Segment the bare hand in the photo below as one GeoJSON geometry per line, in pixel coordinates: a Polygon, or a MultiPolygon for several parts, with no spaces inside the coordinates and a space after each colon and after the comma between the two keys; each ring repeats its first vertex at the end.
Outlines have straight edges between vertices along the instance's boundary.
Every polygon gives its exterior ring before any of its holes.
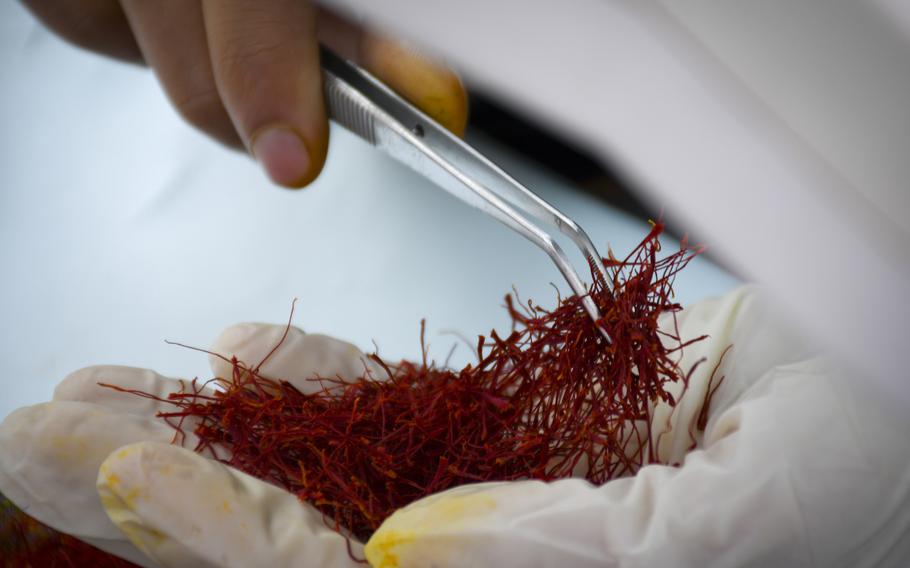
{"type": "Polygon", "coordinates": [[[324,165],[328,142],[328,128],[323,98],[318,46],[320,41],[346,58],[357,62],[458,135],[463,131],[467,115],[467,97],[457,75],[399,44],[366,31],[345,19],[301,0],[23,0],[26,5],[52,30],[79,46],[123,60],[146,64],[153,68],[173,105],[186,120],[223,144],[248,150],[261,164],[273,182],[286,187],[303,187],[315,179],[324,165]]]}

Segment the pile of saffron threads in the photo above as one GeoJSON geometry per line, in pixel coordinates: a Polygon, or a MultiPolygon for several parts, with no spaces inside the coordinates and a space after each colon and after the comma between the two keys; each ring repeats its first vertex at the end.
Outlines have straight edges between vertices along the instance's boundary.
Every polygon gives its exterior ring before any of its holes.
{"type": "Polygon", "coordinates": [[[27,515],[0,493],[0,567],[9,568],[79,568],[83,567],[104,568],[130,568],[136,565],[93,547],[71,536],[58,532],[27,515]]]}
{"type": "Polygon", "coordinates": [[[494,331],[476,341],[477,362],[459,370],[438,367],[431,362],[387,364],[372,356],[384,368],[384,376],[365,376],[351,383],[332,377],[312,377],[321,387],[313,394],[304,394],[285,381],[262,378],[258,368],[232,358],[233,376],[212,379],[221,389],[215,396],[204,395],[199,384],[166,398],[176,409],[158,414],[176,428],[175,442],[181,442],[181,425],[187,417],[196,417],[200,453],[213,444],[224,446],[232,453],[226,464],[290,491],[322,512],[330,526],[364,540],[396,509],[436,492],[468,483],[526,479],[553,480],[577,475],[597,484],[636,472],[643,465],[657,461],[650,413],[659,400],[675,406],[667,385],[687,381],[689,374],[677,365],[679,350],[702,337],[684,341],[675,329],[658,329],[658,317],[683,309],[673,298],[674,277],[699,251],[683,242],[680,250],[659,258],[662,223],[654,223],[647,237],[623,260],[605,258],[611,283],[594,274],[590,294],[603,314],[601,324],[613,340],[609,345],[574,295],[562,298],[553,310],[505,297],[514,328],[505,336],[494,331]]]}

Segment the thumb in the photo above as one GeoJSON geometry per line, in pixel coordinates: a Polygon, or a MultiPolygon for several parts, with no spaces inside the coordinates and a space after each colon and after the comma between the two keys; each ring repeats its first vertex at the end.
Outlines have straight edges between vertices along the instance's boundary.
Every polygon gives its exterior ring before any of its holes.
{"type": "Polygon", "coordinates": [[[225,107],[244,143],[275,183],[288,187],[303,187],[316,178],[324,163],[328,140],[328,129],[323,100],[321,73],[316,35],[316,11],[309,3],[297,0],[273,0],[266,11],[258,0],[204,0],[203,5],[206,33],[215,81],[225,107]]]}

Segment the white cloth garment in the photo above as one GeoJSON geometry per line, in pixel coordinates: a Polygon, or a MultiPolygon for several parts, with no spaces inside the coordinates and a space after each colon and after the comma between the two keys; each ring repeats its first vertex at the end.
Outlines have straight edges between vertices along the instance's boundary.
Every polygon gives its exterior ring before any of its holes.
{"type": "MultiPolygon", "coordinates": [[[[425,498],[391,515],[365,546],[352,542],[352,553],[380,566],[902,566],[910,557],[910,453],[908,418],[895,413],[856,377],[842,377],[811,353],[752,288],[741,288],[721,298],[692,305],[678,318],[683,338],[708,333],[710,338],[688,348],[681,363],[685,368],[704,357],[676,409],[658,405],[653,420],[668,427],[657,448],[662,461],[680,466],[648,465],[635,476],[596,487],[576,478],[547,484],[535,481],[468,485],[425,498]],[[707,391],[724,377],[711,399],[704,431],[697,429],[707,391]]],[[[94,386],[98,380],[160,393],[178,385],[147,370],[98,366],[69,376],[58,388],[52,402],[15,411],[0,427],[0,490],[41,521],[147,566],[337,566],[351,562],[345,539],[326,527],[320,515],[290,494],[168,442],[172,431],[152,418],[155,403],[94,386]]],[[[265,368],[268,374],[297,381],[314,369],[351,378],[369,365],[351,344],[293,330],[289,340],[265,368]]],[[[284,327],[245,324],[228,329],[212,349],[254,363],[275,345],[284,327]]],[[[212,361],[216,375],[229,371],[223,362],[212,361]]]]}

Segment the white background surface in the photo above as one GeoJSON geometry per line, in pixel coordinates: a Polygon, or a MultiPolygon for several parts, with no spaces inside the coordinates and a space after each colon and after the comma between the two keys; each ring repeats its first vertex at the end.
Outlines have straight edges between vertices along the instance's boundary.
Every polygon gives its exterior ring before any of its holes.
{"type": "MultiPolygon", "coordinates": [[[[19,406],[48,399],[56,382],[71,371],[89,364],[112,363],[148,367],[176,376],[208,376],[205,356],[163,343],[164,338],[206,348],[223,327],[239,321],[285,321],[292,298],[299,298],[296,323],[305,329],[338,335],[370,350],[374,339],[384,357],[419,357],[419,320],[426,316],[432,356],[443,360],[457,339],[446,330],[470,337],[507,324],[501,298],[515,284],[522,296],[553,305],[552,281],[566,289],[548,258],[520,237],[461,204],[342,131],[333,130],[329,160],[321,179],[302,193],[272,188],[250,158],[220,148],[178,120],[148,71],[108,61],[67,46],[46,32],[15,2],[0,3],[0,302],[2,381],[0,417],[19,406]]],[[[571,189],[565,182],[491,147],[490,154],[513,174],[581,223],[605,254],[607,242],[622,255],[646,233],[647,226],[571,189]]],[[[679,280],[678,294],[683,303],[726,291],[736,282],[705,260],[697,260],[679,280]]],[[[460,347],[452,363],[466,362],[470,352],[460,347]]]]}

